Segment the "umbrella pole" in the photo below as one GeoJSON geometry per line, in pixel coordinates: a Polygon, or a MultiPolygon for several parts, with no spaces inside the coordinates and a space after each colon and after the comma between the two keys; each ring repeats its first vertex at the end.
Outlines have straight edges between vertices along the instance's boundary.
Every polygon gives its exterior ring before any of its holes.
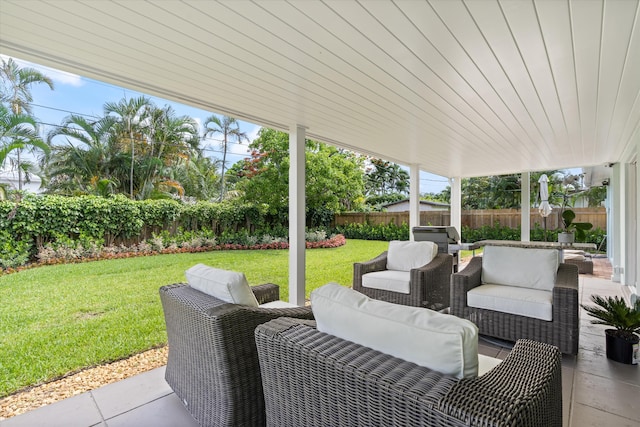
{"type": "Polygon", "coordinates": [[[547,242],[547,217],[543,217],[544,231],[544,241],[547,242]]]}

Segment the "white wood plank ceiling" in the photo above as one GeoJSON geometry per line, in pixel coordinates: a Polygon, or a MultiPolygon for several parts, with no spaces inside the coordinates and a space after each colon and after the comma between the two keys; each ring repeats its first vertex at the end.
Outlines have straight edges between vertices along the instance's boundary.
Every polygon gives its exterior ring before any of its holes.
{"type": "Polygon", "coordinates": [[[16,57],[283,130],[298,123],[307,127],[308,137],[405,164],[418,164],[421,169],[445,176],[473,176],[605,164],[634,158],[640,136],[640,37],[638,0],[489,0],[375,1],[371,0],[283,1],[150,1],[0,0],[0,53],[16,57]]]}

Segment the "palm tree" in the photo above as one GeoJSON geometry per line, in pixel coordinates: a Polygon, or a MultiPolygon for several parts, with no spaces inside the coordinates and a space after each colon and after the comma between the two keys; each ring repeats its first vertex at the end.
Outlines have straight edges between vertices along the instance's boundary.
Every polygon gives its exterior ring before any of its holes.
{"type": "Polygon", "coordinates": [[[51,155],[46,160],[47,177],[50,181],[48,186],[50,191],[66,194],[83,193],[103,193],[107,190],[115,190],[121,181],[121,176],[117,173],[125,168],[130,157],[115,145],[115,140],[110,133],[115,121],[114,117],[107,117],[92,121],[87,120],[84,116],[70,115],[63,121],[62,126],[49,132],[47,139],[49,145],[53,147],[51,155]],[[54,144],[54,139],[60,136],[66,137],[66,144],[54,144]]]}
{"type": "Polygon", "coordinates": [[[249,140],[245,132],[241,132],[239,126],[239,122],[235,119],[224,115],[221,120],[217,115],[213,115],[206,119],[204,124],[205,128],[204,138],[218,134],[222,134],[223,138],[220,142],[223,150],[223,156],[221,168],[221,186],[219,200],[222,201],[224,197],[225,189],[225,178],[226,156],[228,148],[228,143],[233,142],[241,143],[249,140]]]}
{"type": "Polygon", "coordinates": [[[111,115],[117,120],[113,127],[113,135],[116,139],[116,143],[124,150],[129,149],[130,156],[129,187],[130,198],[134,199],[134,181],[135,159],[136,146],[142,149],[147,142],[144,128],[147,124],[147,117],[152,105],[150,99],[142,95],[141,97],[129,99],[124,98],[117,103],[107,102],[104,106],[105,117],[111,115]]]}
{"type": "MultiPolygon", "coordinates": [[[[2,168],[11,151],[19,151],[28,146],[41,149],[46,153],[50,152],[47,144],[40,139],[36,131],[37,125],[34,118],[29,115],[11,113],[5,106],[0,104],[0,169],[2,168]]],[[[22,166],[18,164],[19,177],[21,177],[23,171],[22,166]]],[[[6,190],[3,186],[2,197],[6,197],[6,190]]],[[[19,190],[21,190],[21,181],[19,178],[19,190]]]]}
{"type": "Polygon", "coordinates": [[[33,84],[44,83],[48,85],[53,91],[54,85],[51,79],[34,68],[22,68],[10,57],[8,61],[2,60],[2,64],[0,67],[0,78],[3,82],[2,102],[8,103],[11,109],[14,114],[31,114],[32,112],[30,104],[33,100],[30,90],[33,84]]]}
{"type": "Polygon", "coordinates": [[[105,116],[91,121],[81,116],[73,115],[66,118],[61,127],[49,133],[48,140],[53,147],[53,153],[47,163],[49,174],[51,191],[73,194],[77,192],[85,194],[107,194],[113,192],[124,193],[139,199],[170,197],[174,194],[183,195],[183,184],[174,177],[181,176],[171,169],[179,167],[198,151],[199,138],[197,122],[186,116],[177,116],[172,107],[158,108],[145,97],[105,104],[105,116]],[[66,136],[66,144],[54,144],[55,138],[66,136]]]}
{"type": "Polygon", "coordinates": [[[146,165],[144,177],[142,198],[147,198],[151,191],[158,190],[158,185],[169,191],[177,190],[180,195],[183,191],[179,182],[169,176],[175,175],[170,169],[190,157],[199,146],[198,123],[188,116],[177,116],[172,107],[158,108],[150,105],[147,115],[145,131],[149,145],[146,155],[146,165]]]}
{"type": "Polygon", "coordinates": [[[193,197],[199,200],[212,200],[218,193],[218,189],[220,180],[217,174],[218,168],[221,162],[219,159],[212,159],[203,155],[200,151],[196,151],[190,158],[183,161],[175,167],[176,179],[182,183],[185,192],[185,196],[193,197]]]}
{"type": "MultiPolygon", "coordinates": [[[[8,103],[11,111],[14,115],[19,116],[23,114],[28,115],[32,113],[30,104],[33,100],[31,93],[31,86],[35,84],[46,83],[53,91],[54,85],[51,79],[35,69],[26,67],[22,69],[11,57],[6,61],[2,59],[0,70],[0,79],[2,82],[2,88],[1,99],[3,103],[8,103]]],[[[18,189],[22,191],[22,181],[21,152],[24,147],[17,146],[12,149],[16,151],[17,159],[16,164],[18,172],[18,189]]],[[[29,144],[33,147],[37,147],[37,145],[29,144]]]]}

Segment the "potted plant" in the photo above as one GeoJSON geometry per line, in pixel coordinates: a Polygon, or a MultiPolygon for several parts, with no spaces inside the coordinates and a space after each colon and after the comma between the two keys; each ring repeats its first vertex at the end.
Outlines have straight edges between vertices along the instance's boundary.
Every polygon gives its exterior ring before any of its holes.
{"type": "Polygon", "coordinates": [[[558,242],[569,244],[574,243],[576,237],[581,240],[584,240],[586,236],[586,231],[590,230],[593,226],[591,223],[585,222],[574,222],[576,215],[574,211],[570,209],[563,208],[562,217],[563,231],[558,234],[558,242]]]}
{"type": "Polygon", "coordinates": [[[605,329],[606,341],[606,352],[607,358],[619,362],[629,364],[638,364],[638,345],[640,338],[636,334],[640,332],[640,300],[636,301],[633,307],[629,307],[622,297],[603,297],[596,295],[592,295],[591,300],[597,305],[593,306],[581,305],[596,320],[591,320],[591,324],[600,324],[614,327],[615,329],[605,329]]]}

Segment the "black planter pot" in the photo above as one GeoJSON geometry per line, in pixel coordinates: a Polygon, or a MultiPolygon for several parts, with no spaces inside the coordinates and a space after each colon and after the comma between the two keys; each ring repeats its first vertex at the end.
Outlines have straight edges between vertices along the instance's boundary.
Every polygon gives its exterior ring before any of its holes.
{"type": "Polygon", "coordinates": [[[637,364],[638,350],[638,344],[640,340],[638,336],[634,335],[634,340],[630,341],[617,335],[615,329],[605,329],[606,341],[606,355],[609,359],[626,364],[637,364]],[[634,358],[634,349],[636,353],[634,358]]]}

